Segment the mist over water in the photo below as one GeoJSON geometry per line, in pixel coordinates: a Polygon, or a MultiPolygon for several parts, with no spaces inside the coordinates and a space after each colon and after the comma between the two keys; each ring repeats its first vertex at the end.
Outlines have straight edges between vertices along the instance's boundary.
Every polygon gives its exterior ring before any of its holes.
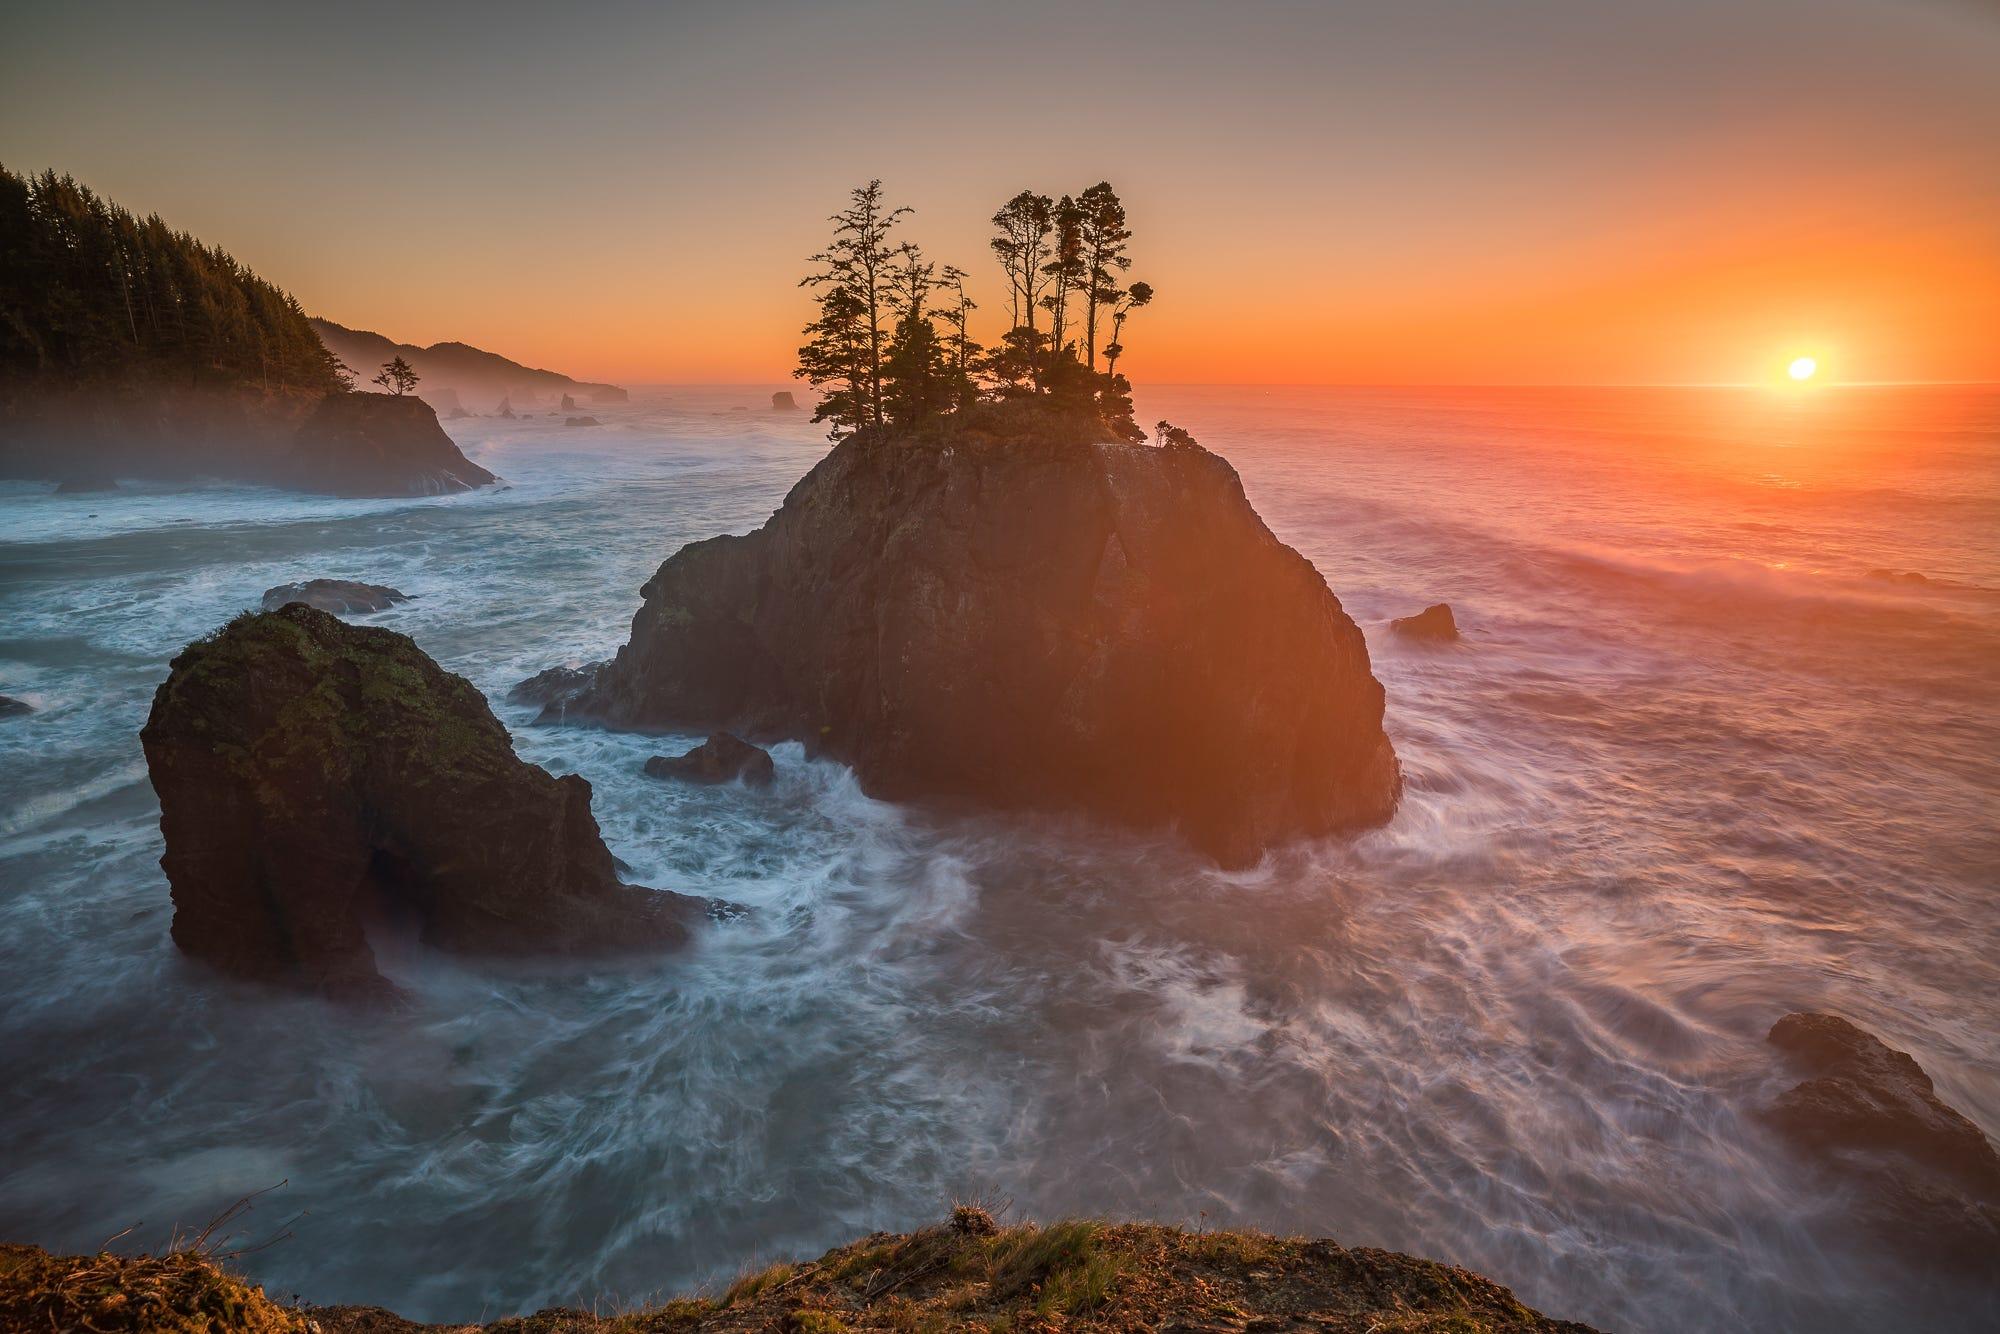
{"type": "Polygon", "coordinates": [[[674,391],[595,411],[603,429],[563,431],[552,418],[450,423],[463,448],[509,486],[441,500],[337,502],[248,488],[144,488],[72,498],[0,483],[0,688],[40,710],[0,730],[0,1238],[85,1250],[137,1222],[142,1244],[283,1179],[250,1228],[305,1212],[291,1238],[243,1261],[272,1291],[441,1319],[633,1300],[940,1215],[948,1196],[986,1194],[1033,1218],[1084,1212],[1304,1232],[1462,1262],[1552,1314],[1628,1331],[1984,1329],[2000,1318],[1995,1292],[1928,1284],[1855,1229],[1841,1185],[1792,1160],[1751,1115],[1783,1083],[1762,1035],[1787,1010],[1832,1009],[1915,1055],[1950,1102],[1994,1134],[2000,1117],[2000,394],[1988,389],[1814,391],[1155,390],[1140,401],[1230,457],[1272,530],[1312,559],[1368,635],[1409,794],[1387,829],[1280,851],[1251,873],[1220,873],[1173,844],[1063,820],[950,816],[871,801],[844,770],[781,745],[770,792],[669,786],[639,772],[677,740],[538,726],[505,688],[548,664],[606,657],[624,638],[644,578],[682,542],[757,526],[826,447],[815,429],[748,390],[674,391]],[[416,598],[377,617],[486,690],[526,759],[591,780],[606,841],[640,883],[735,899],[757,911],[658,962],[567,970],[475,965],[382,942],[384,967],[418,994],[413,1012],[383,1018],[223,980],[174,953],[155,803],[136,736],[170,656],[280,583],[320,575],[390,583],[416,598]],[[1454,605],[1467,640],[1445,651],[1398,644],[1385,621],[1442,599],[1454,605]]]}

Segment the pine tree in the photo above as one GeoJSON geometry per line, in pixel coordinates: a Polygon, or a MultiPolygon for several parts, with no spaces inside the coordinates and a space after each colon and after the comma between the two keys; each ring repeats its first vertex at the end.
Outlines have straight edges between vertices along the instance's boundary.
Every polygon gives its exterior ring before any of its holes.
{"type": "Polygon", "coordinates": [[[396,396],[404,396],[414,389],[420,378],[405,359],[399,355],[383,365],[377,375],[371,381],[386,388],[396,396]]]}
{"type": "MultiPolygon", "coordinates": [[[[831,381],[846,385],[850,399],[858,391],[862,412],[858,421],[836,420],[836,436],[843,426],[883,425],[882,362],[892,320],[892,264],[897,252],[886,240],[899,219],[910,212],[910,208],[886,209],[880,180],[874,180],[851,191],[849,206],[828,219],[835,225],[833,242],[810,260],[820,268],[802,281],[801,286],[845,290],[836,302],[835,332],[844,339],[847,306],[856,306],[866,337],[866,359],[852,365],[851,352],[836,358],[834,348],[823,349],[812,357],[813,364],[837,369],[831,381]]],[[[807,328],[808,337],[816,341],[829,315],[823,295],[821,317],[807,328]]]]}
{"type": "Polygon", "coordinates": [[[1085,365],[1095,372],[1100,310],[1110,310],[1125,294],[1118,281],[1133,261],[1124,253],[1131,236],[1122,202],[1108,182],[1101,182],[1084,191],[1078,202],[1082,215],[1081,227],[1085,272],[1082,289],[1085,300],[1085,365]]]}

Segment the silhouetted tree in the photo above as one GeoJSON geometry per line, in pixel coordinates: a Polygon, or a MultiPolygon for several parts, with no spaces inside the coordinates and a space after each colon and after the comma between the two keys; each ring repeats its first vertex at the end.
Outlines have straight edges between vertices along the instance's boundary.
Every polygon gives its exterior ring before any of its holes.
{"type": "Polygon", "coordinates": [[[383,365],[377,375],[372,378],[372,383],[383,386],[396,396],[407,395],[416,385],[420,379],[405,359],[399,355],[383,365]]]}
{"type": "Polygon", "coordinates": [[[831,354],[845,350],[844,341],[814,357],[814,363],[836,368],[835,381],[848,385],[850,399],[859,388],[860,420],[848,422],[833,417],[837,436],[842,426],[881,425],[884,420],[882,381],[883,346],[894,316],[890,309],[892,262],[896,253],[886,240],[897,221],[911,209],[886,209],[879,179],[851,191],[849,206],[829,218],[835,225],[833,242],[810,261],[821,267],[800,284],[822,289],[822,317],[807,328],[808,337],[816,340],[826,333],[819,328],[828,320],[825,299],[827,289],[846,289],[835,302],[842,319],[835,322],[836,336],[846,338],[841,322],[848,307],[856,308],[866,337],[866,359],[858,364],[831,354]]]}
{"type": "Polygon", "coordinates": [[[1133,261],[1124,253],[1131,234],[1126,225],[1126,213],[1121,200],[1108,182],[1101,182],[1084,191],[1077,203],[1082,214],[1081,229],[1085,271],[1083,290],[1085,301],[1085,365],[1095,372],[1100,309],[1109,309],[1125,295],[1118,281],[1133,261]]]}
{"type": "Polygon", "coordinates": [[[1112,308],[1112,320],[1111,341],[1105,350],[1107,358],[1107,375],[1116,375],[1116,363],[1125,350],[1121,340],[1124,325],[1130,313],[1149,304],[1155,293],[1149,284],[1135,281],[1112,308]]]}
{"type": "Polygon", "coordinates": [[[1070,293],[1081,286],[1086,271],[1083,231],[1084,214],[1072,198],[1065,194],[1054,209],[1050,257],[1042,266],[1042,274],[1048,281],[1048,291],[1041,299],[1042,306],[1050,315],[1050,348],[1057,357],[1064,356],[1070,293]]]}
{"type": "Polygon", "coordinates": [[[818,296],[818,317],[806,326],[807,343],[799,349],[799,365],[794,375],[807,381],[822,394],[812,420],[832,423],[831,438],[837,439],[873,421],[872,385],[875,365],[870,346],[867,307],[858,293],[845,283],[824,284],[818,296]]]}
{"type": "Polygon", "coordinates": [[[934,312],[934,317],[942,321],[946,330],[943,340],[948,369],[950,406],[954,411],[963,409],[976,399],[979,390],[973,374],[981,359],[982,349],[969,335],[969,314],[978,307],[965,293],[964,281],[968,274],[954,266],[947,265],[942,272],[942,287],[949,295],[949,301],[934,312]]]}
{"type": "Polygon", "coordinates": [[[1007,274],[1010,286],[1010,310],[1014,326],[1036,327],[1036,308],[1048,280],[1043,271],[1054,226],[1054,205],[1048,196],[1023,190],[1001,207],[991,219],[997,233],[989,244],[1007,274]]]}

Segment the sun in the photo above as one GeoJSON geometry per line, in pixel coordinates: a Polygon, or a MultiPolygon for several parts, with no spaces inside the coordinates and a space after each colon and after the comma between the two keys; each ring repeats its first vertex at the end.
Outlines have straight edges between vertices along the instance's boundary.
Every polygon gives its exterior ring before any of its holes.
{"type": "Polygon", "coordinates": [[[1816,359],[1809,356],[1800,356],[1790,362],[1788,369],[1789,377],[1794,381],[1803,383],[1810,380],[1816,374],[1818,367],[1816,359]]]}

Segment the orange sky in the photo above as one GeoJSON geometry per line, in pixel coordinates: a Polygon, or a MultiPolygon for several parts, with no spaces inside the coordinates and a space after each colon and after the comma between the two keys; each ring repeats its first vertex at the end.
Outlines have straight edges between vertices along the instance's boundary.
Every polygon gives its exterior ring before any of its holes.
{"type": "Polygon", "coordinates": [[[1506,4],[1103,3],[965,6],[858,0],[847,4],[609,5],[547,10],[503,5],[362,13],[344,25],[224,5],[192,19],[139,6],[82,5],[0,16],[0,160],[16,170],[52,167],[229,248],[321,315],[418,343],[454,337],[582,377],[626,381],[779,381],[789,370],[808,303],[794,285],[846,187],[874,175],[917,211],[908,235],[976,273],[990,336],[1002,291],[985,247],[987,215],[1020,187],[1061,193],[1109,177],[1133,210],[1135,270],[1162,294],[1130,329],[1128,370],[1150,382],[1726,382],[1764,379],[1802,352],[1839,380],[2000,379],[2000,6],[1965,0],[1685,0],[1673,5],[1554,0],[1506,4]]]}

